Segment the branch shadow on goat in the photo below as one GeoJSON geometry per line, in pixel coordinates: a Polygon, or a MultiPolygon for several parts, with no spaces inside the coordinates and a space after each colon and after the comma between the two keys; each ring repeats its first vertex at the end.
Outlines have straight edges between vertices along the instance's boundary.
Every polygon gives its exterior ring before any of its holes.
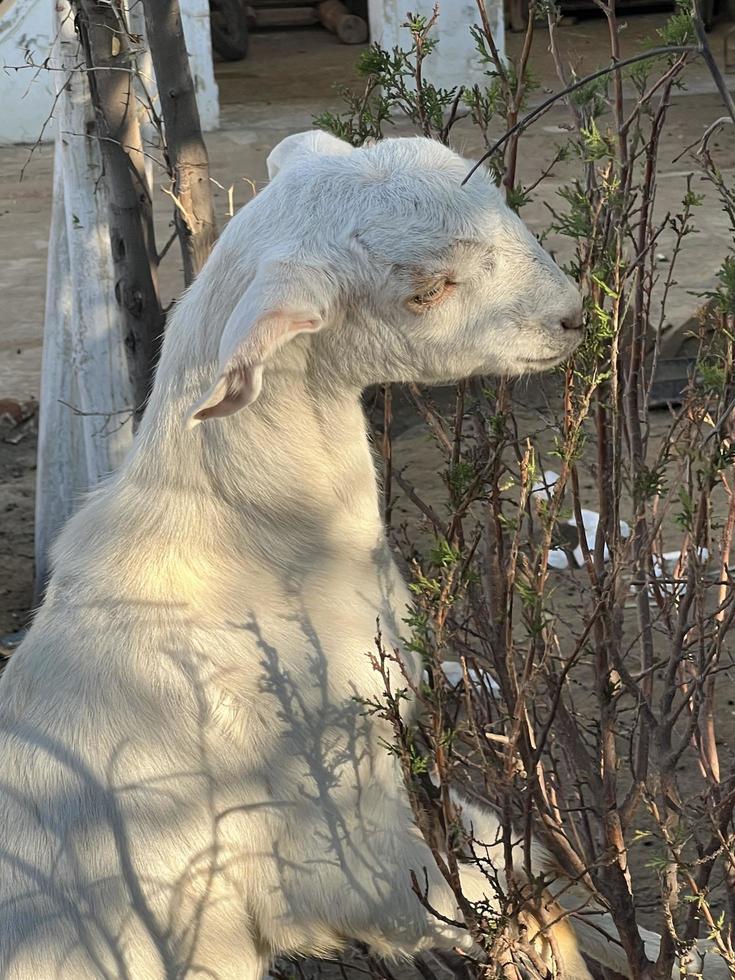
{"type": "Polygon", "coordinates": [[[200,650],[184,653],[172,647],[154,653],[176,679],[176,695],[162,699],[166,709],[155,724],[146,709],[157,692],[135,686],[137,674],[131,670],[125,697],[140,709],[136,734],[116,739],[113,725],[102,732],[91,708],[82,707],[73,727],[52,715],[24,715],[1,723],[28,787],[0,786],[4,827],[33,821],[45,841],[41,852],[23,834],[4,833],[0,846],[0,869],[22,883],[25,924],[16,919],[18,936],[48,936],[56,946],[56,976],[100,977],[111,980],[140,980],[129,963],[131,946],[167,980],[193,975],[218,977],[199,957],[209,914],[221,903],[240,902],[245,943],[255,942],[262,961],[284,932],[308,954],[328,951],[327,922],[333,936],[340,900],[380,919],[392,894],[396,870],[369,808],[372,771],[387,764],[385,750],[374,745],[355,684],[350,698],[334,698],[330,663],[318,631],[303,608],[296,621],[304,642],[303,662],[297,674],[282,663],[277,644],[253,617],[240,627],[253,636],[258,654],[249,694],[234,702],[227,683],[227,710],[237,711],[246,737],[251,717],[254,751],[245,759],[237,738],[230,740],[222,724],[222,670],[200,650]],[[280,913],[283,921],[258,921],[263,901],[280,913]],[[89,739],[97,742],[94,769],[80,749],[89,739]],[[40,799],[35,788],[45,784],[56,789],[40,799]],[[44,780],[33,778],[43,768],[44,780]]]}

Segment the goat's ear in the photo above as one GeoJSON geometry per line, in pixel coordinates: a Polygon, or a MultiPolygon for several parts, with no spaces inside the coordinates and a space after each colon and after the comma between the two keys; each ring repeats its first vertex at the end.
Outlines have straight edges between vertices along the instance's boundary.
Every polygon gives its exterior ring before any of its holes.
{"type": "MultiPolygon", "coordinates": [[[[257,399],[261,391],[263,367],[278,349],[301,333],[318,331],[325,325],[328,303],[317,301],[315,290],[303,283],[309,273],[294,275],[292,270],[284,270],[278,275],[258,276],[238,302],[225,325],[219,347],[219,376],[208,392],[187,413],[187,423],[190,428],[207,419],[230,415],[251,404],[257,399]]],[[[319,276],[311,269],[312,286],[319,276]]]]}
{"type": "Polygon", "coordinates": [[[268,178],[273,179],[279,172],[310,156],[317,155],[337,156],[351,154],[354,148],[348,143],[322,131],[313,130],[291,135],[285,138],[273,148],[267,159],[268,178]]]}

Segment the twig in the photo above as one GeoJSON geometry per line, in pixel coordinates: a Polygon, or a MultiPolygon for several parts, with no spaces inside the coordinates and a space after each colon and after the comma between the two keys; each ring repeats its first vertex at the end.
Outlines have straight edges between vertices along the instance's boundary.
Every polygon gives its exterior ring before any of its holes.
{"type": "Polygon", "coordinates": [[[487,159],[494,155],[515,133],[521,132],[544,114],[557,102],[566,96],[575,92],[599,78],[612,73],[639,62],[669,54],[686,52],[691,53],[700,53],[700,49],[692,45],[682,45],[680,46],[668,46],[651,49],[643,53],[624,59],[588,75],[545,100],[536,108],[530,112],[502,135],[480,158],[473,166],[462,181],[463,186],[487,159]]]}

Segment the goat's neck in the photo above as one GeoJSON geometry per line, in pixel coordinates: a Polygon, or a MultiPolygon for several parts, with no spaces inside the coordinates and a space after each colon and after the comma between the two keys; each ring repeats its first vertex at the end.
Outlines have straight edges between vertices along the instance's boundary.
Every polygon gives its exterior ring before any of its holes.
{"type": "MultiPolygon", "coordinates": [[[[358,390],[325,383],[299,367],[286,364],[267,373],[260,398],[233,418],[209,421],[191,431],[180,429],[182,402],[170,408],[176,419],[149,420],[133,467],[139,478],[166,491],[166,472],[175,473],[182,484],[183,507],[191,512],[186,534],[200,530],[202,537],[213,541],[215,548],[244,556],[249,562],[274,564],[297,570],[316,560],[372,561],[384,554],[385,538],[380,517],[376,479],[358,390]]],[[[181,509],[182,501],[172,497],[171,507],[181,509]]]]}

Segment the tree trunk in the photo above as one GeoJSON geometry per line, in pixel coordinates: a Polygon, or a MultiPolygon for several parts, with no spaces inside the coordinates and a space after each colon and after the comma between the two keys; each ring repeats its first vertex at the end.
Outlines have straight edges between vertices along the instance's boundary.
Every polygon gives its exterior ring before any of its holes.
{"type": "Polygon", "coordinates": [[[153,232],[152,205],[146,179],[127,27],[120,7],[102,0],[74,0],[78,27],[87,65],[91,96],[97,119],[97,134],[100,144],[110,205],[110,237],[115,276],[115,294],[122,316],[137,418],[141,417],[150,389],[165,319],[159,299],[157,276],[157,257],[153,232]]]}
{"type": "Polygon", "coordinates": [[[57,4],[58,28],[54,53],[58,127],[55,153],[53,204],[49,246],[40,401],[35,540],[36,575],[35,599],[41,599],[48,575],[50,546],[82,495],[119,465],[131,445],[132,400],[120,316],[115,300],[108,219],[109,211],[98,141],[89,137],[95,131],[86,74],[78,70],[81,52],[69,3],[62,0],[57,4]]]}
{"type": "Polygon", "coordinates": [[[155,107],[158,100],[157,88],[142,6],[139,0],[125,0],[125,14],[129,30],[134,37],[136,49],[134,86],[140,103],[139,119],[141,142],[146,151],[143,163],[149,195],[153,195],[153,165],[154,159],[162,161],[164,157],[158,112],[155,107]]]}
{"type": "Polygon", "coordinates": [[[166,152],[172,176],[176,226],[179,236],[183,259],[185,283],[189,285],[202,267],[216,239],[216,228],[207,151],[202,137],[195,91],[190,71],[178,0],[145,0],[144,7],[148,38],[157,81],[165,131],[166,152]]]}

